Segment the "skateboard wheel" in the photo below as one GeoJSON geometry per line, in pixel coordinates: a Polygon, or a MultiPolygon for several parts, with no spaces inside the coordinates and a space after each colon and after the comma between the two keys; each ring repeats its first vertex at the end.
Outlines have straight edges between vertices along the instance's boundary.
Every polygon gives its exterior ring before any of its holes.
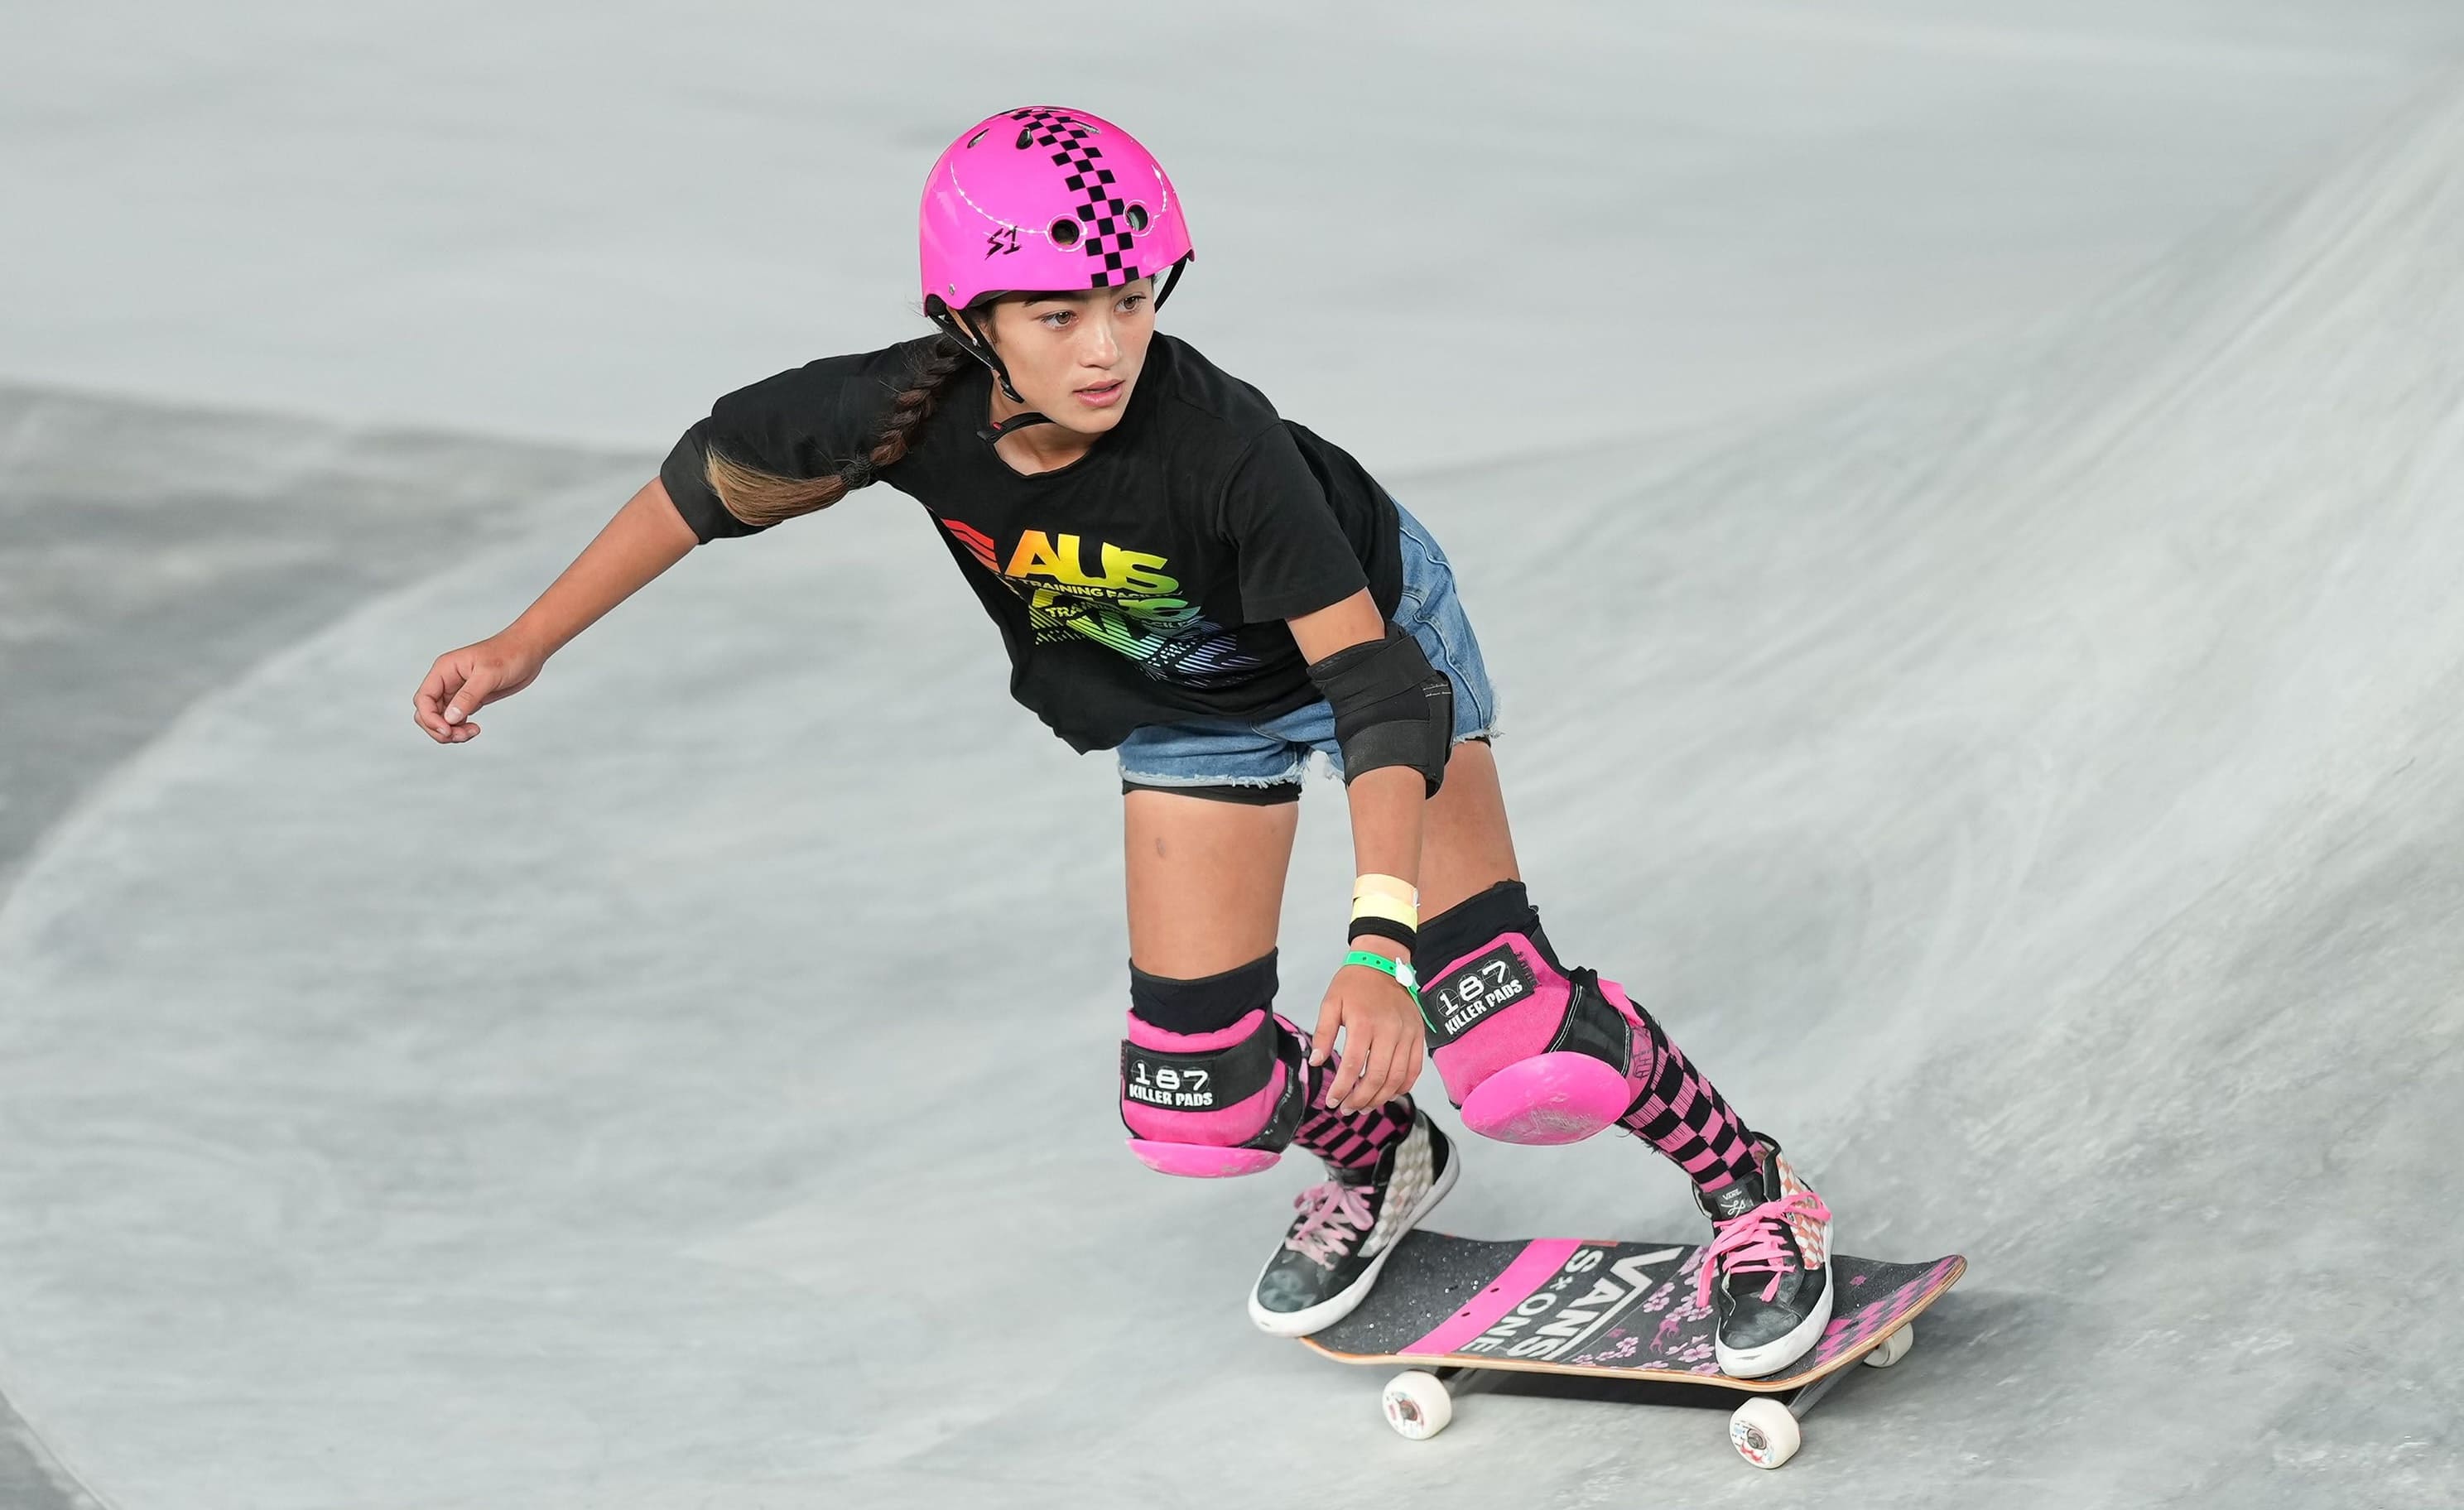
{"type": "Polygon", "coordinates": [[[1397,1433],[1410,1440],[1426,1440],[1443,1430],[1451,1420],[1451,1398],[1443,1382],[1429,1372],[1416,1369],[1399,1372],[1386,1383],[1381,1400],[1387,1420],[1397,1433]]]}
{"type": "Polygon", "coordinates": [[[1867,1366],[1877,1368],[1888,1368],[1900,1361],[1911,1348],[1915,1340],[1914,1324],[1910,1323],[1894,1331],[1880,1345],[1866,1354],[1862,1361],[1867,1366]]]}
{"type": "Polygon", "coordinates": [[[1730,1432],[1732,1443],[1743,1457],[1757,1468],[1775,1469],[1787,1462],[1797,1451],[1802,1441],[1796,1419],[1783,1404],[1768,1397],[1758,1397],[1739,1407],[1731,1415],[1730,1432]]]}

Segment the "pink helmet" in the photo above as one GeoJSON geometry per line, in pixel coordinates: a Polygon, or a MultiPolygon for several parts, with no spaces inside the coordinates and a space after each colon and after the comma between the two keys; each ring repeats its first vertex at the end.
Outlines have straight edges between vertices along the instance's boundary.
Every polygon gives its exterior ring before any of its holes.
{"type": "Polygon", "coordinates": [[[1170,271],[1155,298],[1159,308],[1194,252],[1180,203],[1159,163],[1127,132],[1086,112],[1038,105],[990,116],[959,137],[938,157],[927,179],[919,215],[920,272],[925,312],[1008,384],[997,357],[951,315],[1004,291],[1052,292],[1118,286],[1170,271]]]}

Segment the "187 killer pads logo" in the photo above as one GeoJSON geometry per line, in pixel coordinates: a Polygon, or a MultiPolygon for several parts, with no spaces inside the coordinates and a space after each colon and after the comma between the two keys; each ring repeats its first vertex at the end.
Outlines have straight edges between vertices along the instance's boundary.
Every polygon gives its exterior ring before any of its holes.
{"type": "Polygon", "coordinates": [[[1125,1100],[1166,1110],[1203,1112],[1236,1105],[1272,1083],[1278,1030],[1270,1019],[1258,1031],[1228,1048],[1199,1054],[1184,1054],[1143,1047],[1124,1040],[1122,1046],[1122,1093],[1125,1100]]]}
{"type": "Polygon", "coordinates": [[[1423,998],[1433,1048],[1453,1044],[1468,1030],[1500,1008],[1533,996],[1537,985],[1528,966],[1509,945],[1502,944],[1458,968],[1424,993],[1423,998]]]}
{"type": "Polygon", "coordinates": [[[1172,1110],[1202,1111],[1220,1108],[1213,1073],[1208,1067],[1167,1060],[1164,1056],[1141,1054],[1133,1048],[1125,1057],[1124,1095],[1127,1099],[1172,1110]]]}
{"type": "Polygon", "coordinates": [[[1655,1288],[1654,1268],[1682,1258],[1689,1250],[1676,1247],[1636,1255],[1602,1265],[1614,1251],[1613,1247],[1585,1245],[1568,1257],[1556,1274],[1483,1332],[1456,1349],[1463,1353],[1489,1354],[1521,1359],[1561,1359],[1580,1351],[1583,1344],[1601,1333],[1655,1288]]]}

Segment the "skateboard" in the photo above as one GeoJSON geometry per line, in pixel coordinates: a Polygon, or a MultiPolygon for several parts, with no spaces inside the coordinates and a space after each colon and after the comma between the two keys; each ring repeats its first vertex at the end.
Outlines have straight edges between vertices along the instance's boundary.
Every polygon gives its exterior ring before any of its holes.
{"type": "Polygon", "coordinates": [[[1857,1363],[1887,1368],[1904,1356],[1915,1340],[1911,1322],[1962,1277],[1967,1260],[1956,1255],[1914,1264],[1833,1255],[1834,1317],[1811,1352],[1778,1375],[1745,1380],[1721,1374],[1714,1360],[1715,1317],[1693,1301],[1702,1245],[1566,1238],[1486,1241],[1416,1230],[1399,1241],[1370,1296],[1347,1317],[1300,1341],[1322,1354],[1349,1364],[1418,1364],[1388,1382],[1382,1402],[1389,1424],[1408,1439],[1427,1439],[1449,1424],[1453,1396],[1482,1385],[1534,1392],[1717,1403],[1746,1393],[1730,1418],[1730,1441],[1757,1468],[1778,1468],[1798,1451],[1801,1416],[1857,1363]]]}

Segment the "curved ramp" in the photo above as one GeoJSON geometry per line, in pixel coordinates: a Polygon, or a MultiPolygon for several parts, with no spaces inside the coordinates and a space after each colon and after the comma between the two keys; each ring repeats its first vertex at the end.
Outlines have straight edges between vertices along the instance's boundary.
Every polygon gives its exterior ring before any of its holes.
{"type": "MultiPolygon", "coordinates": [[[[958,582],[874,564],[923,548],[924,521],[884,493],[810,529],[707,558],[577,645],[485,741],[438,752],[401,728],[406,674],[561,565],[569,525],[381,599],[195,706],[49,837],[0,914],[0,1385],[99,1498],[141,1508],[1143,1503],[1738,1501],[1769,1493],[1718,1447],[1718,1417],[1518,1401],[1422,1450],[1387,1440],[1356,1376],[1253,1335],[1238,1305],[1290,1182],[1161,1182],[1120,1154],[1104,1095],[1123,975],[1111,782],[1004,707],[958,582]]],[[[1562,943],[1643,990],[1746,1111],[1803,1156],[1859,1252],[1967,1251],[1975,1262],[1907,1366],[1826,1406],[1790,1479],[1801,1503],[2387,1502],[2439,1494],[2460,1470],[2458,1328],[2444,1307],[2464,952],[2464,602],[2463,91],[2431,97],[2319,187],[2196,246],[2084,317],[1872,401],[1802,417],[1642,488],[1633,454],[1555,463],[1551,496],[1500,499],[1493,475],[1421,478],[1410,500],[1444,533],[1507,695],[1507,774],[1534,889],[1562,943]]],[[[1461,1230],[1666,1225],[1675,1180],[1627,1145],[1478,1149],[1446,1218],[1461,1230]]],[[[1294,881],[1294,982],[1341,872],[1294,881]]],[[[1338,813],[1320,792],[1308,854],[1339,853],[1338,813]]]]}

